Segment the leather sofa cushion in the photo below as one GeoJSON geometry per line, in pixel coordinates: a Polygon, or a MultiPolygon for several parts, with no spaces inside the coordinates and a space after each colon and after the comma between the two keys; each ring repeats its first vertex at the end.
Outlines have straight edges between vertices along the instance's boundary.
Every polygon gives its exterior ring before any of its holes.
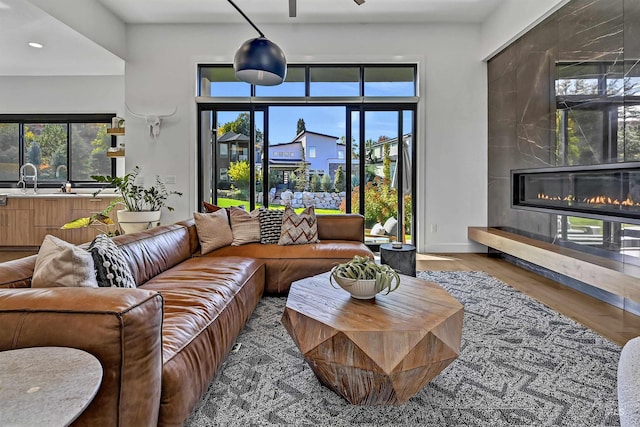
{"type": "Polygon", "coordinates": [[[163,360],[165,364],[192,340],[215,321],[220,312],[240,290],[244,283],[264,266],[261,262],[253,259],[236,257],[222,258],[197,257],[187,260],[147,281],[141,288],[159,292],[164,300],[163,339],[163,360]]]}
{"type": "Polygon", "coordinates": [[[264,290],[265,276],[264,264],[253,259],[233,257],[202,257],[190,259],[151,279],[142,287],[146,290],[158,291],[164,299],[164,311],[162,332],[163,352],[162,385],[158,426],[177,426],[182,425],[207,389],[211,381],[231,350],[232,345],[261,298],[264,290]]]}
{"type": "Polygon", "coordinates": [[[241,246],[232,246],[221,248],[206,255],[203,257],[236,256],[251,256],[265,263],[265,282],[264,293],[272,295],[282,295],[288,293],[291,283],[298,280],[328,271],[336,264],[350,260],[354,255],[371,256],[371,251],[362,243],[355,241],[325,241],[320,243],[288,246],[282,246],[271,244],[252,243],[241,246]]]}
{"type": "Polygon", "coordinates": [[[319,243],[299,245],[281,245],[252,243],[240,246],[227,246],[211,252],[205,256],[245,256],[264,260],[285,258],[290,259],[316,259],[353,258],[354,254],[365,255],[370,255],[371,253],[365,245],[361,243],[352,241],[331,241],[325,240],[319,243]]]}
{"type": "Polygon", "coordinates": [[[152,278],[191,257],[190,236],[189,232],[184,226],[173,224],[127,235],[116,236],[112,239],[119,247],[128,263],[137,285],[140,286],[152,278]]]}
{"type": "Polygon", "coordinates": [[[325,240],[344,240],[364,242],[364,217],[358,214],[344,214],[340,215],[322,214],[317,214],[318,236],[321,242],[325,240]]]}

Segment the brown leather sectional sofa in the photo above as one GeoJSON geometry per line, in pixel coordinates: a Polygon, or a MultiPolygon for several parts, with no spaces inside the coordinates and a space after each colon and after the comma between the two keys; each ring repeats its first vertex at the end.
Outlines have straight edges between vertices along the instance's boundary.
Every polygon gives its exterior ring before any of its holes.
{"type": "Polygon", "coordinates": [[[264,293],[286,294],[292,281],[328,270],[337,262],[343,262],[357,255],[372,255],[363,243],[364,221],[360,215],[318,215],[320,243],[290,246],[252,244],[222,248],[201,257],[196,230],[192,220],[115,238],[126,257],[138,285],[137,289],[107,288],[30,288],[36,255],[0,264],[0,351],[35,346],[61,346],[82,349],[96,356],[102,364],[104,372],[101,388],[90,405],[74,424],[85,426],[179,426],[188,417],[229,353],[236,339],[264,293]]]}

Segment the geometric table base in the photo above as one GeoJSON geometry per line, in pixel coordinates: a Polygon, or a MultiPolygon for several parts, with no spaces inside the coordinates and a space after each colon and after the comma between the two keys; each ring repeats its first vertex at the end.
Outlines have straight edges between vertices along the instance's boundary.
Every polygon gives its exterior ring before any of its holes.
{"type": "Polygon", "coordinates": [[[342,290],[334,290],[324,285],[324,277],[318,280],[303,279],[292,286],[282,322],[318,379],[325,385],[353,404],[372,405],[399,404],[409,399],[436,376],[459,355],[463,315],[463,306],[437,285],[418,279],[402,276],[402,283],[398,291],[385,296],[377,296],[374,302],[355,300],[342,290]],[[397,293],[395,302],[389,299],[397,293]],[[393,308],[389,311],[386,302],[393,308]],[[425,288],[429,297],[425,297],[425,288]]]}

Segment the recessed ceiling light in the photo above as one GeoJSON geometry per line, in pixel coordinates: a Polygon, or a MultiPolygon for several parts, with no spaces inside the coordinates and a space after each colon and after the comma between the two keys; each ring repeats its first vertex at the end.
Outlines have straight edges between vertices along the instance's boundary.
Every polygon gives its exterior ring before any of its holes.
{"type": "Polygon", "coordinates": [[[43,48],[43,45],[39,43],[35,42],[29,42],[28,45],[34,48],[39,48],[37,49],[43,48]]]}

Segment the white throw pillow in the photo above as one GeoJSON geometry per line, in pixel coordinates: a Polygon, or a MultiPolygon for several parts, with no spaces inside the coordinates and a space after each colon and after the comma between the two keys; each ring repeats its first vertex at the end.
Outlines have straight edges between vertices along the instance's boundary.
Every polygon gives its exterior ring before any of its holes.
{"type": "Polygon", "coordinates": [[[384,227],[385,233],[388,235],[395,235],[397,231],[397,220],[393,217],[391,217],[385,222],[384,227]]]}
{"type": "Polygon", "coordinates": [[[212,213],[204,213],[194,212],[194,218],[197,232],[201,248],[201,253],[205,254],[222,247],[230,245],[233,239],[231,228],[228,221],[226,209],[221,209],[212,213]]]}
{"type": "Polygon", "coordinates": [[[383,226],[379,223],[377,223],[371,228],[370,233],[372,235],[381,236],[385,235],[385,230],[383,226]]]}
{"type": "Polygon", "coordinates": [[[98,287],[92,255],[87,251],[52,235],[46,235],[37,256],[32,279],[32,288],[65,287],[98,287]]]}

